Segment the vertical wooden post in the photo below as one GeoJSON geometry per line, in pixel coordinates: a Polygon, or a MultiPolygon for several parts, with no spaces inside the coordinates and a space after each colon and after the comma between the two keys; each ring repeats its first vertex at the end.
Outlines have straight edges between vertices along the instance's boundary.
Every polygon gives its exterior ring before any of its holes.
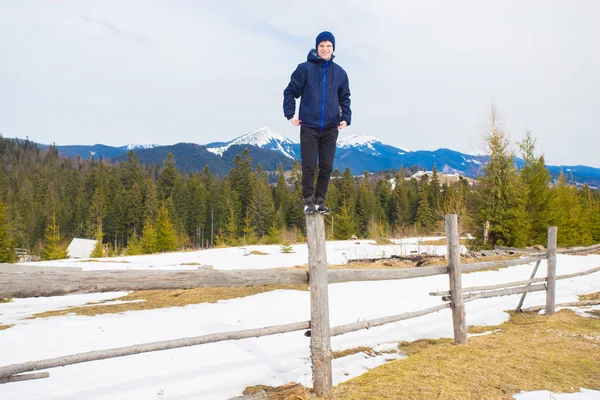
{"type": "Polygon", "coordinates": [[[458,237],[458,223],[456,214],[447,214],[445,218],[447,248],[448,270],[450,286],[450,292],[451,306],[453,318],[454,338],[454,344],[467,344],[467,332],[466,317],[462,289],[462,281],[460,261],[460,251],[458,237]]]}
{"type": "Polygon", "coordinates": [[[556,278],[557,238],[557,226],[552,226],[548,228],[547,266],[547,281],[545,315],[553,315],[555,308],[555,292],[556,278]]]}
{"type": "Polygon", "coordinates": [[[310,323],[311,333],[310,345],[313,377],[313,390],[319,396],[329,393],[332,387],[332,362],[329,319],[327,263],[325,230],[323,216],[319,214],[306,215],[308,251],[309,284],[311,303],[311,319],[310,323]]]}

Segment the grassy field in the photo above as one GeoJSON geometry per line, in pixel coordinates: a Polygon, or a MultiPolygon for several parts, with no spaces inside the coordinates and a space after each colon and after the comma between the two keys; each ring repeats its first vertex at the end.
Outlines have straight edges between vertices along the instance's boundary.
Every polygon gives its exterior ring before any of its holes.
{"type": "MultiPolygon", "coordinates": [[[[468,345],[454,346],[449,339],[435,340],[421,340],[409,343],[400,343],[398,348],[408,356],[403,359],[390,362],[337,386],[326,399],[361,399],[512,399],[512,395],[521,391],[550,390],[559,393],[579,391],[579,388],[600,389],[600,318],[584,318],[569,310],[561,310],[551,317],[531,313],[519,314],[512,313],[509,321],[498,326],[474,327],[469,329],[470,333],[490,332],[486,335],[470,337],[468,345]]],[[[246,394],[265,389],[269,399],[318,399],[309,390],[295,384],[289,384],[278,388],[259,386],[247,388],[246,394]]]]}

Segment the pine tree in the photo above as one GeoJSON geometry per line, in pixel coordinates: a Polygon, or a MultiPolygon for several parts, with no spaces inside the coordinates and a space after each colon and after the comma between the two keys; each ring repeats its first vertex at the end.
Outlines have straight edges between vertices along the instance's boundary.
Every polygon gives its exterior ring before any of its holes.
{"type": "Polygon", "coordinates": [[[52,260],[65,259],[67,256],[66,250],[64,246],[61,242],[62,238],[59,233],[59,227],[57,223],[56,216],[52,215],[46,229],[46,242],[43,255],[45,260],[52,260]]]}
{"type": "Polygon", "coordinates": [[[557,239],[559,246],[574,246],[583,243],[589,244],[591,240],[591,234],[585,229],[584,214],[578,196],[576,187],[568,182],[565,174],[561,171],[556,189],[556,194],[558,206],[557,225],[559,233],[557,239]]]}
{"type": "Polygon", "coordinates": [[[147,220],[144,225],[140,242],[140,246],[143,254],[150,254],[158,252],[159,250],[157,234],[151,221],[147,220]]]}
{"type": "Polygon", "coordinates": [[[233,163],[233,167],[230,172],[229,176],[232,190],[237,191],[241,205],[241,215],[245,215],[247,209],[248,209],[254,190],[254,184],[252,176],[253,169],[252,168],[252,158],[249,151],[246,147],[240,155],[236,155],[233,163]]]}
{"type": "Polygon", "coordinates": [[[168,153],[166,160],[163,161],[164,169],[160,173],[157,184],[158,188],[158,193],[161,199],[165,199],[169,197],[174,186],[177,178],[178,174],[175,161],[172,153],[168,153]]]}
{"type": "Polygon", "coordinates": [[[428,187],[425,183],[421,188],[420,199],[418,205],[416,220],[416,225],[420,232],[421,233],[428,233],[434,228],[435,224],[435,216],[431,207],[429,198],[428,193],[428,187]]]}
{"type": "Polygon", "coordinates": [[[431,179],[429,183],[428,192],[428,196],[432,213],[436,222],[440,217],[440,184],[437,169],[434,163],[431,179]]]}
{"type": "Polygon", "coordinates": [[[527,189],[527,194],[525,207],[527,220],[530,227],[530,231],[527,241],[527,245],[544,244],[547,242],[547,230],[555,218],[555,193],[550,188],[551,175],[545,166],[544,156],[536,157],[534,153],[536,139],[533,138],[530,131],[526,131],[526,135],[522,142],[518,142],[524,162],[524,166],[519,172],[520,177],[527,189]]]}
{"type": "Polygon", "coordinates": [[[14,243],[13,239],[10,235],[10,227],[8,221],[7,215],[6,208],[2,202],[0,202],[0,263],[11,263],[16,261],[16,256],[14,248],[14,243]]]}
{"type": "Polygon", "coordinates": [[[159,252],[167,252],[176,250],[178,246],[178,236],[174,226],[171,221],[168,209],[166,204],[164,201],[159,209],[156,221],[156,226],[157,246],[159,252]]]}
{"type": "Polygon", "coordinates": [[[250,210],[250,216],[258,236],[261,237],[267,234],[275,215],[275,207],[271,190],[266,175],[259,166],[256,178],[256,190],[253,191],[249,208],[250,210]]]}
{"type": "Polygon", "coordinates": [[[129,256],[134,255],[138,255],[143,254],[143,251],[142,246],[135,230],[127,242],[127,246],[125,254],[129,256]]]}
{"type": "Polygon", "coordinates": [[[99,258],[104,256],[103,235],[102,226],[102,222],[101,218],[98,218],[97,225],[97,231],[95,236],[96,244],[93,251],[91,255],[92,258],[99,258]]]}
{"type": "Polygon", "coordinates": [[[528,229],[525,207],[525,200],[527,195],[526,188],[518,176],[513,153],[508,150],[509,143],[502,128],[496,107],[491,105],[491,129],[489,135],[485,138],[489,149],[490,159],[484,170],[484,175],[481,179],[481,196],[478,217],[479,224],[482,228],[487,220],[490,224],[489,235],[489,245],[499,245],[521,247],[525,245],[528,229]]]}
{"type": "Polygon", "coordinates": [[[348,240],[351,236],[359,234],[356,225],[354,209],[354,206],[346,201],[347,200],[343,200],[339,211],[334,217],[334,239],[348,240]]]}
{"type": "Polygon", "coordinates": [[[370,223],[376,220],[377,214],[376,201],[374,193],[368,182],[368,176],[366,173],[359,187],[356,203],[357,220],[360,236],[366,237],[368,233],[370,223]]]}

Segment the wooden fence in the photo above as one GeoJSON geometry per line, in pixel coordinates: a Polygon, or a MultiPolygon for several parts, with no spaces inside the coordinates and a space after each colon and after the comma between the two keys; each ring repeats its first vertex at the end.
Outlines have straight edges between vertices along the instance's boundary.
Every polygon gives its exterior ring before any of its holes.
{"type": "Polygon", "coordinates": [[[314,391],[320,396],[329,392],[332,386],[331,346],[330,337],[434,313],[446,308],[451,308],[455,344],[467,344],[467,324],[464,304],[479,299],[523,293],[517,309],[521,309],[526,293],[546,290],[546,304],[530,308],[534,310],[545,309],[545,315],[552,315],[556,306],[589,305],[590,301],[555,305],[555,280],[571,278],[600,271],[600,267],[570,275],[556,276],[556,252],[573,253],[589,252],[600,249],[600,245],[560,251],[556,249],[557,227],[549,227],[547,252],[532,254],[528,257],[514,260],[483,262],[461,265],[456,215],[446,215],[447,265],[404,269],[357,269],[327,270],[324,221],[321,215],[306,216],[309,271],[277,270],[237,270],[227,271],[209,270],[187,271],[99,271],[31,270],[0,269],[0,298],[50,296],[79,293],[157,289],[184,289],[204,287],[233,287],[278,284],[310,284],[311,320],[283,325],[198,336],[88,352],[0,367],[0,383],[49,377],[48,372],[34,373],[29,372],[78,363],[229,340],[235,340],[305,330],[310,339],[314,391]],[[342,282],[410,279],[448,273],[450,290],[429,293],[434,296],[440,296],[444,303],[426,309],[332,327],[329,323],[328,284],[342,282]],[[486,269],[533,263],[537,263],[529,280],[494,285],[462,288],[462,274],[486,269]],[[547,277],[534,278],[542,259],[548,259],[547,277]]]}

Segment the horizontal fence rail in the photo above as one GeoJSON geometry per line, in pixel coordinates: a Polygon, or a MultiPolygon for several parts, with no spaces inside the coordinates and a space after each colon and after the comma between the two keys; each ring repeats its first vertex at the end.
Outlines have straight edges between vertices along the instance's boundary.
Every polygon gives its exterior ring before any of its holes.
{"type": "Polygon", "coordinates": [[[307,321],[263,328],[259,328],[230,332],[209,334],[200,336],[169,340],[103,350],[98,350],[42,360],[36,361],[32,361],[0,367],[0,380],[10,378],[8,377],[26,372],[75,364],[85,362],[100,360],[155,351],[159,351],[229,340],[235,340],[272,335],[277,334],[309,329],[311,323],[307,321]]]}
{"type": "MultiPolygon", "coordinates": [[[[463,288],[463,292],[467,293],[470,292],[484,291],[518,286],[529,284],[542,282],[546,282],[547,278],[539,278],[527,280],[510,282],[501,284],[484,286],[478,286],[463,288]]],[[[568,274],[557,276],[556,280],[570,279],[570,278],[582,276],[594,273],[600,271],[600,266],[592,269],[575,273],[568,274]]],[[[446,296],[451,293],[448,291],[437,291],[428,293],[432,296],[446,296]]]]}
{"type": "MultiPolygon", "coordinates": [[[[600,268],[555,277],[556,247],[556,227],[549,227],[548,251],[544,253],[528,253],[529,257],[517,259],[461,264],[458,243],[457,216],[446,215],[446,239],[448,250],[448,265],[413,268],[375,269],[349,269],[327,270],[326,262],[324,226],[321,215],[307,216],[307,234],[309,253],[309,270],[264,269],[260,270],[132,271],[53,271],[0,269],[0,297],[20,297],[53,296],[66,294],[157,289],[185,289],[209,287],[230,287],[309,283],[311,288],[311,321],[198,336],[88,352],[37,361],[32,361],[0,367],[0,383],[48,377],[48,373],[29,373],[33,371],[84,362],[231,340],[236,340],[304,330],[310,330],[313,373],[313,387],[318,396],[329,392],[332,384],[330,362],[331,348],[330,337],[435,313],[448,308],[452,309],[455,344],[467,343],[467,328],[464,303],[481,299],[546,290],[546,306],[527,307],[526,311],[546,309],[546,315],[552,315],[555,306],[599,304],[599,301],[554,304],[554,281],[600,272],[600,268]],[[410,279],[442,274],[449,275],[451,290],[431,292],[430,295],[441,296],[445,303],[421,310],[329,327],[327,284],[349,282],[410,279]],[[526,264],[537,262],[534,272],[528,280],[491,285],[462,288],[462,273],[526,264]],[[548,277],[534,279],[539,262],[548,258],[548,277]]],[[[583,248],[561,249],[561,253],[579,253],[600,250],[600,244],[583,248]]]]}

